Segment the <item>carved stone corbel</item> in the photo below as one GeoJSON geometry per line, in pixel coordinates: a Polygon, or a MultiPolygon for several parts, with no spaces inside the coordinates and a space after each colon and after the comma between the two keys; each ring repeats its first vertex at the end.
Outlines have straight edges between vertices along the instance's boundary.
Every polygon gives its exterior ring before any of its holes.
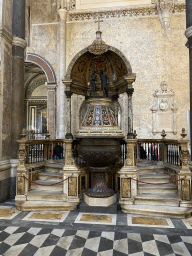
{"type": "Polygon", "coordinates": [[[170,22],[172,15],[174,7],[174,0],[158,0],[157,3],[157,4],[156,8],[158,13],[159,19],[161,23],[163,29],[166,30],[169,28],[170,22]]]}

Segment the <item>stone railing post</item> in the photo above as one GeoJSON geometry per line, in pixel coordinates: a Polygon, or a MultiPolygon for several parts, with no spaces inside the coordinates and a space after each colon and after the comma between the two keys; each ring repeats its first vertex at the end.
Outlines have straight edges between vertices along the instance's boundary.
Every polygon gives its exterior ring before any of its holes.
{"type": "Polygon", "coordinates": [[[180,206],[183,207],[192,207],[191,194],[191,172],[189,167],[189,163],[190,155],[188,149],[188,140],[184,139],[180,139],[182,140],[179,140],[180,153],[180,157],[181,165],[182,163],[181,169],[178,175],[178,179],[183,179],[181,178],[185,179],[181,181],[178,183],[178,194],[182,201],[180,202],[180,206]]]}
{"type": "Polygon", "coordinates": [[[127,150],[126,157],[123,168],[118,172],[120,176],[120,197],[119,202],[121,206],[122,211],[125,212],[128,207],[129,204],[133,204],[134,202],[134,197],[137,196],[137,182],[131,179],[131,178],[138,179],[138,171],[136,165],[136,152],[137,140],[135,139],[128,139],[126,140],[127,146],[126,144],[127,150]]]}
{"type": "Polygon", "coordinates": [[[17,168],[16,187],[16,191],[15,204],[17,209],[19,210],[21,205],[26,201],[26,196],[28,192],[29,184],[29,183],[23,176],[23,175],[28,178],[29,178],[29,174],[27,169],[26,167],[27,153],[26,149],[27,145],[27,140],[24,139],[26,138],[22,138],[22,139],[17,141],[19,144],[19,165],[17,168]]]}
{"type": "Polygon", "coordinates": [[[67,201],[74,204],[74,209],[76,208],[78,203],[79,203],[78,186],[78,181],[80,172],[76,166],[75,167],[75,162],[73,156],[72,144],[73,140],[71,139],[67,139],[63,142],[65,142],[65,164],[63,170],[63,179],[65,179],[70,178],[64,182],[63,185],[63,193],[65,193],[67,197],[67,201]]]}

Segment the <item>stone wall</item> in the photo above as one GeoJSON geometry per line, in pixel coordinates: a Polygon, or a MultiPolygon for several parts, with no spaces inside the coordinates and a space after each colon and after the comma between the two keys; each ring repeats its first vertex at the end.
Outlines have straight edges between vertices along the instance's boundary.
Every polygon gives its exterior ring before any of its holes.
{"type": "Polygon", "coordinates": [[[98,1],[92,0],[76,0],[76,9],[79,10],[83,9],[102,8],[111,7],[109,8],[122,7],[130,7],[140,5],[147,5],[151,4],[151,0],[104,0],[106,1],[100,0],[96,0],[98,1]]]}
{"type": "MultiPolygon", "coordinates": [[[[101,25],[101,29],[103,33],[103,40],[108,44],[118,49],[124,54],[131,64],[132,70],[136,75],[136,81],[134,84],[133,104],[134,126],[134,130],[137,130],[138,138],[160,138],[160,134],[152,135],[152,111],[149,109],[153,106],[154,94],[155,90],[160,90],[160,85],[163,80],[167,81],[168,89],[172,89],[175,93],[175,101],[177,109],[177,129],[178,133],[176,136],[172,134],[168,134],[168,138],[179,138],[182,127],[187,128],[186,116],[186,112],[189,108],[189,83],[188,50],[185,46],[186,40],[184,35],[185,27],[185,13],[177,13],[172,16],[170,27],[167,31],[167,33],[163,30],[160,22],[158,16],[122,18],[105,19],[101,25]]],[[[67,23],[67,67],[75,55],[87,46],[90,45],[95,38],[95,32],[97,29],[97,24],[92,20],[88,22],[84,21],[77,22],[73,21],[67,23]]],[[[127,111],[126,104],[123,109],[122,118],[125,122],[127,111]]],[[[126,126],[123,125],[123,130],[126,135],[126,126]]],[[[126,99],[123,100],[121,95],[121,101],[127,104],[126,99]]]]}
{"type": "MultiPolygon", "coordinates": [[[[175,6],[175,12],[173,13],[170,25],[166,32],[163,29],[158,16],[155,12],[154,4],[142,9],[142,15],[136,9],[131,16],[123,13],[111,12],[109,16],[105,15],[101,24],[102,37],[106,44],[113,46],[122,52],[130,63],[133,71],[136,75],[136,81],[134,84],[133,105],[133,117],[134,115],[133,129],[137,131],[138,138],[160,138],[160,132],[156,135],[152,135],[152,113],[151,109],[154,103],[154,94],[156,90],[160,90],[160,85],[162,81],[166,81],[168,85],[168,89],[174,91],[175,95],[175,102],[177,110],[176,116],[177,122],[177,135],[170,133],[166,137],[176,139],[180,137],[180,132],[183,126],[187,129],[186,112],[189,108],[189,72],[188,49],[185,47],[186,39],[184,35],[185,29],[185,14],[182,5],[175,6]]],[[[59,69],[60,65],[60,55],[59,34],[60,20],[57,11],[57,0],[49,0],[45,2],[42,0],[33,0],[31,3],[31,44],[29,51],[33,52],[42,56],[50,62],[57,76],[57,81],[61,80],[60,79],[59,69]]],[[[76,54],[93,42],[98,25],[94,22],[97,17],[97,12],[108,10],[101,6],[95,13],[90,11],[90,16],[81,16],[81,10],[73,10],[68,16],[66,39],[66,69],[76,54]],[[78,16],[73,16],[75,11],[78,16]]],[[[122,107],[122,128],[124,133],[127,134],[127,95],[121,95],[119,101],[122,107]]],[[[60,123],[58,111],[60,106],[59,97],[60,91],[57,89],[57,127],[60,123]]],[[[80,105],[80,102],[76,96],[72,99],[73,111],[78,109],[76,99],[80,105]]],[[[125,7],[132,2],[136,3],[138,1],[104,1],[108,4],[112,2],[115,4],[122,2],[126,2],[125,7]]],[[[76,131],[75,124],[78,125],[77,117],[72,117],[72,130],[76,131]]],[[[76,7],[78,8],[78,3],[86,3],[86,0],[80,1],[76,0],[76,7]]],[[[137,8],[145,7],[138,4],[137,8]]],[[[183,0],[176,2],[182,4],[183,0]]],[[[145,4],[149,4],[146,0],[145,4]]]]}
{"type": "MultiPolygon", "coordinates": [[[[11,177],[10,179],[11,173],[10,155],[11,149],[11,96],[12,74],[12,15],[12,0],[8,0],[4,1],[0,1],[0,9],[1,13],[0,18],[1,18],[0,22],[1,26],[0,31],[0,40],[1,44],[0,47],[1,53],[0,76],[0,203],[10,198],[11,193],[12,195],[11,187],[12,187],[14,191],[14,186],[9,186],[12,179],[11,177]]],[[[15,180],[15,177],[12,178],[15,180]]]]}

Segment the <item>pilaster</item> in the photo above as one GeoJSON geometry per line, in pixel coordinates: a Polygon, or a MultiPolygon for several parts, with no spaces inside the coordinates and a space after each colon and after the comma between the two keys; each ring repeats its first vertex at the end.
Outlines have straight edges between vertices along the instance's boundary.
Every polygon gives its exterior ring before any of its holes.
{"type": "Polygon", "coordinates": [[[133,139],[133,112],[132,97],[134,90],[133,88],[129,88],[127,91],[128,99],[128,130],[127,139],[133,139]]]}
{"type": "Polygon", "coordinates": [[[49,132],[50,137],[51,139],[55,139],[55,135],[56,125],[55,126],[56,118],[55,106],[56,96],[56,84],[50,85],[52,84],[46,84],[47,90],[47,112],[48,116],[47,129],[49,132]]]}
{"type": "Polygon", "coordinates": [[[73,153],[72,144],[73,140],[70,139],[66,139],[65,142],[65,165],[63,169],[63,179],[69,179],[63,182],[63,193],[67,195],[67,201],[69,202],[78,204],[79,203],[78,186],[79,182],[78,181],[80,173],[80,172],[76,166],[75,167],[75,162],[73,157],[73,153]]]}
{"type": "Polygon", "coordinates": [[[126,159],[125,157],[124,165],[120,171],[118,172],[120,176],[120,197],[119,202],[122,208],[122,210],[126,208],[126,205],[133,204],[134,202],[134,197],[137,196],[137,182],[132,179],[137,179],[138,177],[138,171],[136,165],[136,146],[137,140],[135,139],[127,139],[126,142],[127,143],[126,148],[126,159]]]}
{"type": "Polygon", "coordinates": [[[64,138],[65,134],[65,110],[64,112],[65,106],[65,83],[64,85],[62,81],[65,77],[66,73],[66,26],[67,10],[65,9],[66,5],[66,1],[64,0],[62,0],[61,5],[61,9],[58,10],[58,12],[60,19],[60,60],[59,64],[60,76],[58,91],[59,99],[59,138],[64,138]]]}
{"type": "Polygon", "coordinates": [[[72,93],[69,91],[65,91],[66,97],[65,112],[66,112],[65,117],[66,134],[65,137],[67,139],[72,139],[73,137],[71,131],[71,99],[72,93]]]}

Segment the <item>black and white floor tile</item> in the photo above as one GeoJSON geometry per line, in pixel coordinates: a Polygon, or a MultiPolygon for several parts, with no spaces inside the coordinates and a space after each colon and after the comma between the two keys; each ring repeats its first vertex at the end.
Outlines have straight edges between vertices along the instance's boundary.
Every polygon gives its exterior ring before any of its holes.
{"type": "Polygon", "coordinates": [[[151,255],[160,256],[170,256],[177,255],[188,256],[192,255],[192,238],[189,236],[146,234],[115,232],[97,231],[77,230],[73,230],[42,228],[17,227],[11,226],[7,227],[0,226],[0,255],[9,256],[28,256],[32,255],[39,256],[41,255],[46,256],[55,256],[59,255],[66,256],[113,256],[124,256],[128,255],[133,256],[153,256],[151,255]]]}

